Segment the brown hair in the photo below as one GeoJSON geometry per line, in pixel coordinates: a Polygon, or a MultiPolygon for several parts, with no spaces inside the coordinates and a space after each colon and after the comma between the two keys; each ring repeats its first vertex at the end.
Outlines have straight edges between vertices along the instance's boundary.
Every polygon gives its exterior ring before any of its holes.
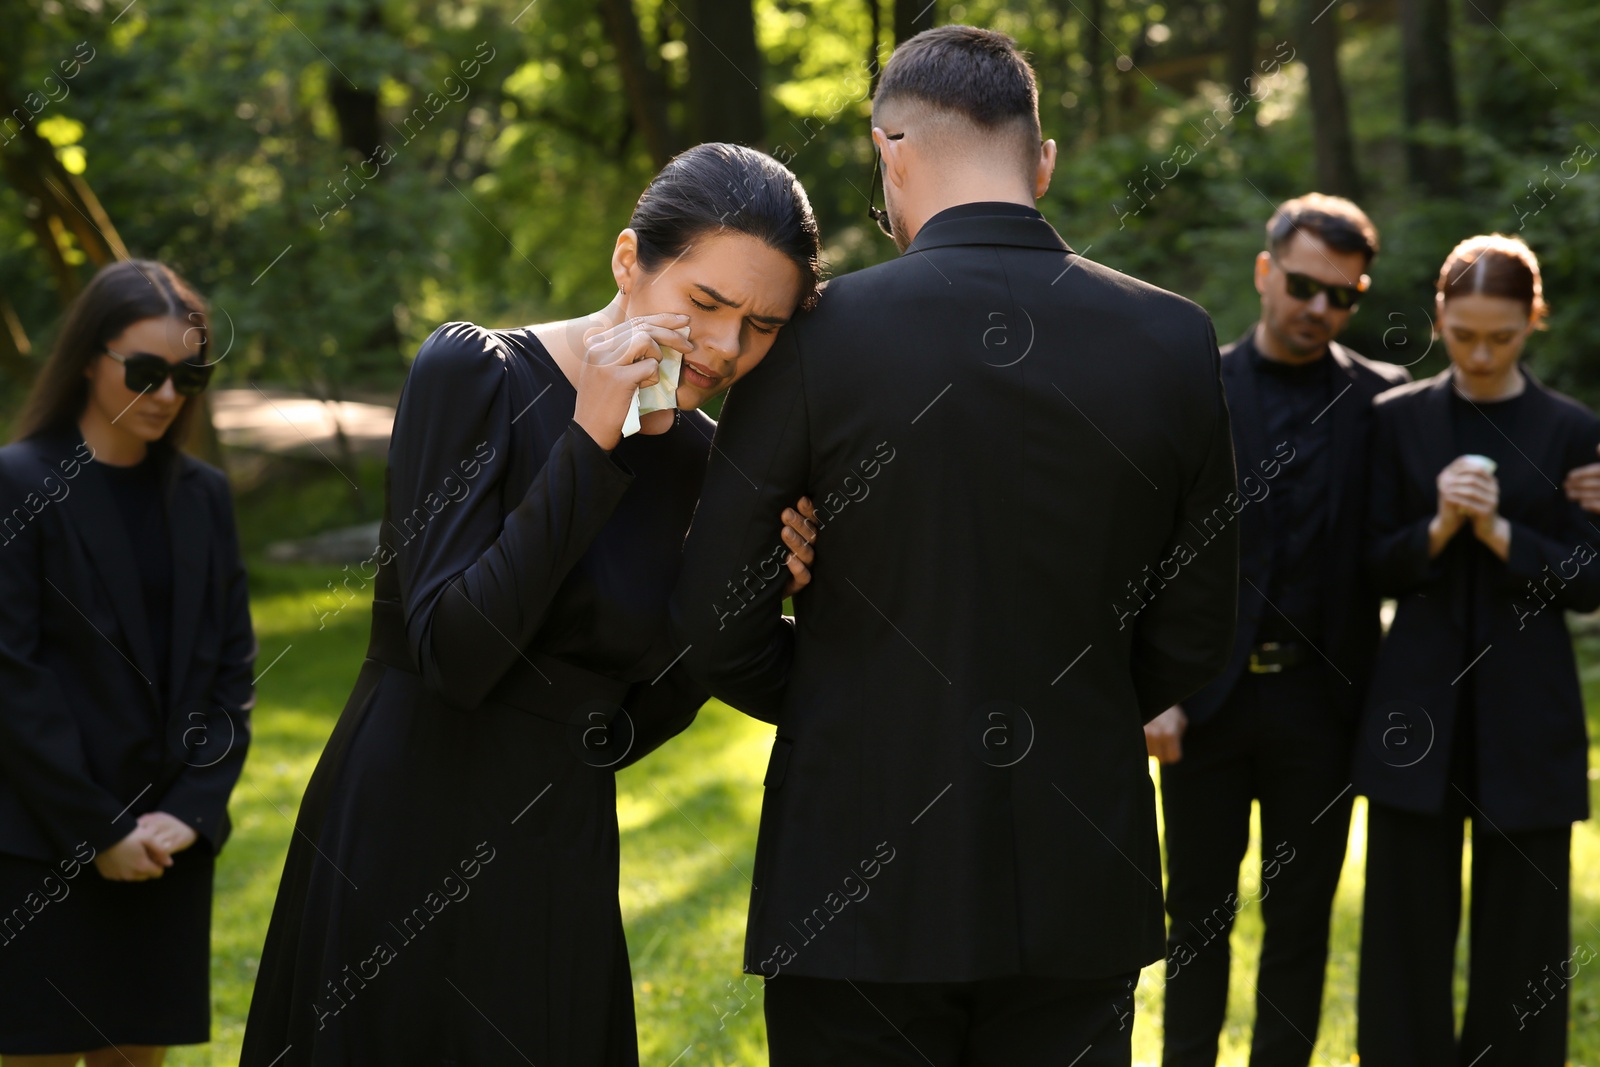
{"type": "MultiPolygon", "coordinates": [[[[14,439],[19,440],[77,423],[88,403],[88,382],[84,374],[91,362],[105,352],[105,344],[136,322],[154,318],[175,318],[200,331],[201,351],[206,352],[209,328],[207,303],[182,277],[165,265],[151,260],[122,260],[103,267],[70,305],[50,356],[36,380],[17,423],[14,439]]],[[[183,445],[199,403],[187,398],[161,440],[176,449],[183,445]]]]}
{"type": "Polygon", "coordinates": [[[1362,254],[1368,267],[1379,250],[1378,230],[1365,213],[1353,202],[1344,198],[1313,192],[1287,201],[1279,206],[1269,220],[1266,227],[1268,249],[1275,253],[1280,253],[1297,232],[1305,231],[1318,238],[1334,251],[1362,254]]]}
{"type": "Polygon", "coordinates": [[[1520,238],[1497,234],[1475,236],[1462,241],[1453,249],[1441,268],[1437,282],[1437,290],[1444,302],[1456,296],[1475,294],[1511,299],[1527,305],[1533,328],[1543,328],[1549,311],[1543,296],[1541,272],[1536,255],[1520,238]]]}

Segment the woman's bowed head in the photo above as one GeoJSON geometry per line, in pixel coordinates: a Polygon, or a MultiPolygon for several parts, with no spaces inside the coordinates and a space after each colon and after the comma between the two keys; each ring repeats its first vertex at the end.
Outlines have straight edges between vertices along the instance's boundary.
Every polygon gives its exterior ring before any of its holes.
{"type": "MultiPolygon", "coordinates": [[[[1547,314],[1538,259],[1522,240],[1497,234],[1475,236],[1459,243],[1443,264],[1436,284],[1437,331],[1444,340],[1452,366],[1453,388],[1464,398],[1478,403],[1505,400],[1521,394],[1527,386],[1518,366],[1526,340],[1534,330],[1543,328],[1547,314]]],[[[1509,556],[1509,522],[1499,514],[1499,485],[1493,465],[1474,455],[1462,455],[1445,467],[1437,477],[1438,513],[1430,524],[1430,555],[1435,555],[1465,525],[1502,560],[1509,556]]]]}
{"type": "MultiPolygon", "coordinates": [[[[675,156],[641,195],[628,226],[618,235],[611,262],[618,295],[596,314],[556,326],[578,326],[582,329],[540,330],[542,340],[560,364],[577,367],[579,397],[573,419],[605,449],[616,447],[625,415],[637,389],[656,385],[664,349],[682,355],[676,406],[691,411],[727,389],[765,357],[779,329],[816,299],[820,269],[819,233],[802,185],[788,169],[766,154],[735,145],[708,142],[675,156]]],[[[673,412],[664,409],[642,416],[642,432],[662,432],[672,424],[673,412]]]]}

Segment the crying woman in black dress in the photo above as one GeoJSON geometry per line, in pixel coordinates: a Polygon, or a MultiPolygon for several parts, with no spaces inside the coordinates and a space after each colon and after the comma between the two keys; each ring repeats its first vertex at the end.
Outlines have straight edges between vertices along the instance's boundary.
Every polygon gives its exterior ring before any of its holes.
{"type": "MultiPolygon", "coordinates": [[[[778,328],[816,293],[819,247],[816,225],[799,181],[768,155],[715,143],[682,153],[649,185],[615,247],[612,266],[619,294],[604,310],[582,319],[498,331],[458,322],[441,327],[420,349],[400,400],[392,444],[368,658],[305,794],[261,962],[242,1053],[246,1067],[316,1064],[636,1064],[631,982],[617,897],[618,849],[613,772],[688,725],[706,697],[684,674],[666,634],[666,605],[710,450],[713,421],[696,410],[763,359],[778,328]],[[638,434],[621,435],[634,391],[658,376],[659,344],[683,354],[676,409],[644,414],[638,434]]],[[[785,512],[793,584],[803,581],[810,552],[785,512]]]]}

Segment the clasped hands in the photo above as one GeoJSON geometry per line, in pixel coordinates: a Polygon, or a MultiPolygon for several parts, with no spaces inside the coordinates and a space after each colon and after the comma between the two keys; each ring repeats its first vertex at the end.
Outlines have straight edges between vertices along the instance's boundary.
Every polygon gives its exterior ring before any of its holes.
{"type": "Polygon", "coordinates": [[[1475,457],[1459,456],[1439,473],[1436,480],[1438,511],[1429,524],[1430,557],[1437,555],[1462,527],[1469,524],[1475,537],[1503,560],[1508,559],[1511,533],[1509,521],[1498,513],[1499,489],[1497,478],[1475,457]]]}
{"type": "Polygon", "coordinates": [[[174,863],[172,856],[194,844],[198,836],[195,830],[181,820],[165,812],[153,811],[140,815],[134,830],[111,847],[97,854],[94,859],[97,870],[106,879],[116,881],[142,881],[160,877],[174,863]]]}

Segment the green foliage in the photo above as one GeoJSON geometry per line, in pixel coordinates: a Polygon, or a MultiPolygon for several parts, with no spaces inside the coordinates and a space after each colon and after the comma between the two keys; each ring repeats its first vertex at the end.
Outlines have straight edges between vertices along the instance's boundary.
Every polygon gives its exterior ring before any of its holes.
{"type": "MultiPolygon", "coordinates": [[[[394,385],[420,338],[451,317],[503,324],[585,313],[608,298],[610,246],[653,168],[628,108],[616,52],[593,5],[579,1],[283,0],[274,7],[144,0],[112,21],[96,0],[7,0],[0,77],[23,93],[84,40],[97,52],[44,120],[57,151],[93,185],[133,251],[172,260],[214,298],[230,350],[224,378],[279,381],[331,395],[358,385],[394,385]],[[337,105],[356,90],[374,95],[379,157],[350,146],[361,131],[337,105]]],[[[1098,26],[1088,25],[1089,2],[973,0],[941,4],[941,19],[1003,28],[1031,51],[1040,77],[1042,119],[1062,158],[1044,209],[1078,251],[1196,299],[1211,311],[1224,341],[1241,333],[1256,314],[1248,267],[1274,203],[1313,186],[1304,74],[1287,5],[1264,4],[1257,56],[1285,64],[1259,79],[1242,108],[1219,88],[1224,4],[1104,0],[1098,26]]],[[[1465,154],[1461,197],[1435,203],[1405,185],[1399,105],[1398,32],[1389,8],[1341,3],[1342,61],[1368,208],[1385,236],[1374,287],[1346,337],[1360,351],[1434,371],[1442,353],[1429,350],[1432,278],[1452,244],[1476,231],[1523,232],[1544,259],[1554,320],[1529,351],[1542,376],[1583,397],[1600,399],[1599,323],[1580,313],[1600,263],[1600,165],[1571,163],[1580,144],[1600,148],[1594,69],[1600,52],[1600,11],[1572,0],[1510,0],[1497,28],[1483,25],[1463,0],[1452,43],[1465,124],[1441,134],[1465,154]]],[[[834,272],[859,268],[894,254],[865,217],[872,152],[867,135],[874,65],[891,47],[887,1],[875,44],[867,5],[856,0],[755,0],[769,149],[807,182],[834,272]]],[[[0,282],[39,348],[61,311],[17,192],[0,188],[0,282]]],[[[679,132],[693,126],[686,94],[692,4],[633,0],[647,57],[664,82],[669,119],[679,132]]]]}

